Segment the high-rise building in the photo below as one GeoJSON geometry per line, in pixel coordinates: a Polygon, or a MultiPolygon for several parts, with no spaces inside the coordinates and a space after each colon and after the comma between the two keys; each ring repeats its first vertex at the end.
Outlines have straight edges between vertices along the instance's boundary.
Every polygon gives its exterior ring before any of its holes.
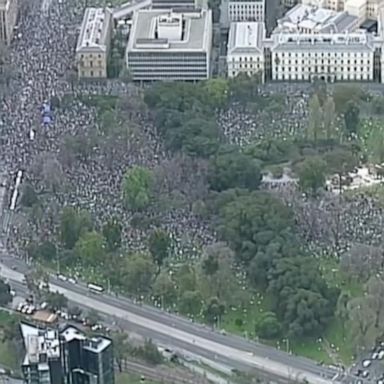
{"type": "Polygon", "coordinates": [[[0,0],[0,43],[10,44],[11,40],[12,40],[14,28],[16,24],[17,20],[18,8],[18,0],[0,0]]]}
{"type": "Polygon", "coordinates": [[[91,338],[87,338],[75,328],[70,326],[60,333],[62,350],[61,349],[62,365],[66,376],[65,381],[66,384],[114,384],[114,372],[113,349],[111,340],[104,337],[91,338]]]}
{"type": "Polygon", "coordinates": [[[141,10],[135,13],[130,34],[126,52],[126,60],[128,69],[132,76],[133,80],[140,81],[172,80],[195,81],[207,79],[210,75],[210,63],[212,39],[212,16],[210,10],[196,10],[181,12],[176,12],[158,9],[159,10],[141,10]]]}
{"type": "Polygon", "coordinates": [[[66,326],[62,328],[53,330],[41,329],[25,323],[21,323],[21,329],[26,350],[26,355],[22,365],[22,370],[27,384],[114,384],[114,372],[113,349],[112,341],[108,338],[104,337],[99,337],[87,338],[83,333],[73,326],[66,326]]]}

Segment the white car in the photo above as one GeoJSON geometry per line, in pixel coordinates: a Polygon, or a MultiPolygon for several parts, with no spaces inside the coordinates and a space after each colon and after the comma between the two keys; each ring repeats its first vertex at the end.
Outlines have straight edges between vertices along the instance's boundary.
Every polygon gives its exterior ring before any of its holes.
{"type": "Polygon", "coordinates": [[[368,368],[371,364],[371,360],[370,360],[366,359],[368,360],[363,360],[362,365],[364,368],[368,368]]]}
{"type": "Polygon", "coordinates": [[[69,279],[67,277],[61,274],[58,274],[57,277],[58,279],[63,281],[67,281],[69,279]]]}
{"type": "Polygon", "coordinates": [[[48,305],[47,302],[43,302],[40,306],[40,308],[44,310],[45,309],[46,309],[48,305]]]}
{"type": "Polygon", "coordinates": [[[21,312],[24,306],[24,303],[19,303],[16,310],[19,312],[21,312]]]}
{"type": "Polygon", "coordinates": [[[378,353],[378,359],[381,360],[384,358],[384,350],[379,350],[378,353]]]}
{"type": "Polygon", "coordinates": [[[10,294],[13,298],[16,294],[16,292],[15,291],[11,289],[10,292],[10,294]]]}
{"type": "Polygon", "coordinates": [[[364,372],[363,370],[362,376],[363,378],[367,378],[369,375],[369,371],[365,370],[364,372]]]}
{"type": "Polygon", "coordinates": [[[373,359],[371,360],[375,360],[378,359],[379,353],[378,352],[374,352],[371,357],[373,359]]]}
{"type": "Polygon", "coordinates": [[[76,284],[77,283],[76,279],[75,279],[71,277],[72,278],[68,278],[68,282],[73,283],[71,284],[76,284]]]}

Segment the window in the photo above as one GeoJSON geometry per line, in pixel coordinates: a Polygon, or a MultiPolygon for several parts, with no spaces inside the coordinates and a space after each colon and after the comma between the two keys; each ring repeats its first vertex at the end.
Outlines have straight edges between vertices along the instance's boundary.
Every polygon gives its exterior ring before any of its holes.
{"type": "Polygon", "coordinates": [[[90,67],[93,67],[93,61],[92,60],[90,61],[89,62],[90,67]]]}
{"type": "Polygon", "coordinates": [[[94,77],[94,73],[92,69],[90,72],[90,77],[94,77]]]}

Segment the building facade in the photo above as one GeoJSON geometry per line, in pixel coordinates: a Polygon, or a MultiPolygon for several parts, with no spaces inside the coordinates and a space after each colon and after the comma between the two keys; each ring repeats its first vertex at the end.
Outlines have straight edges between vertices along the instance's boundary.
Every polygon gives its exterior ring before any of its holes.
{"type": "Polygon", "coordinates": [[[18,0],[0,0],[0,43],[10,44],[13,36],[14,29],[16,25],[18,12],[18,0]]]}
{"type": "Polygon", "coordinates": [[[76,59],[78,75],[79,78],[107,78],[107,66],[110,47],[113,22],[113,16],[112,11],[107,8],[87,8],[85,11],[81,28],[76,49],[76,59]]]}
{"type": "Polygon", "coordinates": [[[265,0],[228,0],[225,4],[228,20],[231,22],[246,21],[250,21],[263,22],[265,19],[265,0]]]}
{"type": "Polygon", "coordinates": [[[252,76],[259,74],[264,74],[264,55],[262,42],[265,37],[265,28],[264,23],[250,22],[237,22],[235,23],[231,23],[228,42],[227,67],[229,78],[235,77],[242,73],[252,76]]]}
{"type": "Polygon", "coordinates": [[[197,10],[186,12],[174,12],[170,10],[141,10],[134,15],[132,27],[126,51],[126,63],[133,80],[140,81],[174,80],[197,81],[209,78],[210,74],[210,64],[212,40],[212,16],[210,10],[197,10]]]}
{"type": "Polygon", "coordinates": [[[363,33],[343,34],[327,34],[314,36],[310,34],[291,35],[284,35],[274,36],[274,40],[271,48],[271,54],[272,58],[271,65],[272,80],[281,81],[312,81],[317,79],[321,79],[328,82],[339,81],[374,81],[374,61],[375,49],[372,38],[368,33],[363,33]]]}
{"type": "Polygon", "coordinates": [[[105,337],[98,337],[88,338],[76,328],[72,326],[64,326],[63,328],[54,330],[40,329],[32,325],[21,323],[21,329],[26,350],[26,355],[22,365],[24,379],[27,384],[114,384],[114,367],[113,348],[112,341],[105,337]]]}

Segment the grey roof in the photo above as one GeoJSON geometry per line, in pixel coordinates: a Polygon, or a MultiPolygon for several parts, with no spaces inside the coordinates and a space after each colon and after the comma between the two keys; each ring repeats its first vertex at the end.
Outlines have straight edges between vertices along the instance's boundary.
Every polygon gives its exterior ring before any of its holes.
{"type": "Polygon", "coordinates": [[[277,34],[273,35],[274,43],[272,47],[272,52],[277,52],[282,51],[286,52],[297,51],[306,51],[310,52],[317,51],[329,52],[330,51],[353,52],[373,52],[375,48],[373,43],[372,35],[367,33],[356,33],[352,34],[324,34],[320,35],[304,34],[277,34]]]}
{"type": "Polygon", "coordinates": [[[333,33],[350,32],[357,28],[358,24],[358,18],[345,12],[337,12],[332,10],[309,5],[298,4],[285,14],[284,17],[278,20],[278,25],[275,30],[275,32],[293,32],[305,29],[312,31],[315,33],[333,33]]]}
{"type": "Polygon", "coordinates": [[[246,53],[263,54],[263,48],[262,44],[265,37],[265,28],[264,23],[258,22],[233,22],[230,26],[229,36],[228,41],[228,55],[235,54],[248,54],[246,53]]]}
{"type": "Polygon", "coordinates": [[[210,10],[196,10],[196,12],[189,12],[185,14],[181,14],[183,19],[183,40],[178,40],[162,39],[162,43],[155,43],[153,39],[157,40],[155,34],[156,23],[159,16],[170,14],[179,14],[177,11],[173,13],[171,9],[162,10],[140,10],[134,14],[133,23],[127,47],[127,52],[134,51],[154,51],[159,52],[160,50],[167,51],[208,51],[210,44],[212,25],[212,18],[210,10]],[[144,46],[147,42],[147,47],[144,46]]]}
{"type": "Polygon", "coordinates": [[[109,29],[111,28],[111,21],[112,11],[108,8],[86,8],[83,19],[77,44],[76,51],[92,51],[99,50],[103,52],[106,51],[106,48],[109,29]]]}
{"type": "Polygon", "coordinates": [[[118,20],[119,19],[123,19],[134,12],[144,8],[150,7],[152,3],[152,0],[132,0],[118,7],[113,10],[113,18],[118,20]]]}

